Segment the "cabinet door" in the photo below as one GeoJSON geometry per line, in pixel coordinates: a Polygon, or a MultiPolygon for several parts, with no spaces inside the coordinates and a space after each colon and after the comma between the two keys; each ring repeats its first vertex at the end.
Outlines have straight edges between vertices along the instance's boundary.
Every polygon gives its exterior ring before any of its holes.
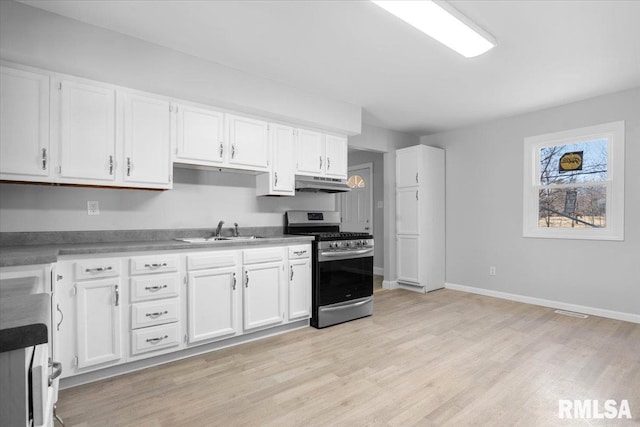
{"type": "Polygon", "coordinates": [[[274,191],[293,194],[295,193],[294,185],[295,175],[294,129],[286,126],[270,124],[270,128],[272,159],[272,180],[273,184],[272,187],[274,191]]]}
{"type": "Polygon", "coordinates": [[[188,282],[188,335],[189,343],[233,335],[238,331],[237,324],[237,294],[240,283],[240,272],[238,267],[227,267],[193,272],[189,273],[188,282]]]}
{"type": "Polygon", "coordinates": [[[321,133],[302,129],[297,129],[296,154],[296,172],[305,175],[321,176],[325,166],[324,137],[321,133]]]}
{"type": "Polygon", "coordinates": [[[59,137],[60,161],[59,177],[79,180],[100,181],[104,183],[115,180],[116,156],[115,117],[115,89],[71,81],[61,81],[60,86],[60,104],[59,117],[60,133],[59,137]]]}
{"type": "Polygon", "coordinates": [[[187,163],[212,163],[216,164],[223,163],[227,154],[223,136],[224,122],[224,116],[222,112],[179,104],[177,108],[177,146],[176,161],[187,163]]]}
{"type": "Polygon", "coordinates": [[[46,181],[49,176],[50,165],[49,158],[50,154],[49,131],[49,76],[5,67],[0,67],[0,179],[38,181],[46,181]]]}
{"type": "Polygon", "coordinates": [[[397,236],[397,254],[398,276],[399,281],[419,284],[419,271],[420,265],[419,242],[419,236],[397,236]]]}
{"type": "Polygon", "coordinates": [[[396,210],[397,234],[419,234],[420,230],[419,226],[420,214],[420,204],[419,200],[420,196],[420,191],[417,187],[396,189],[396,196],[397,201],[396,210]]]}
{"type": "Polygon", "coordinates": [[[76,320],[78,353],[78,368],[83,368],[104,363],[118,361],[121,357],[121,314],[120,297],[122,292],[119,278],[79,282],[75,286],[77,290],[76,302],[77,316],[76,320]]]}
{"type": "Polygon", "coordinates": [[[171,121],[170,102],[156,98],[125,93],[123,97],[124,101],[124,180],[127,184],[134,186],[161,188],[170,188],[171,160],[171,121]]]}
{"type": "Polygon", "coordinates": [[[248,330],[260,327],[282,323],[284,319],[284,314],[281,304],[281,294],[284,265],[282,261],[262,264],[245,265],[243,281],[244,285],[243,293],[244,329],[248,330]]]}
{"type": "Polygon", "coordinates": [[[288,308],[289,320],[294,320],[309,317],[311,313],[310,309],[311,303],[311,276],[310,261],[307,257],[306,259],[291,260],[289,263],[289,279],[288,308]]]}
{"type": "Polygon", "coordinates": [[[326,161],[325,174],[328,176],[347,179],[347,163],[348,143],[347,138],[330,135],[325,135],[326,147],[326,161]]]}
{"type": "Polygon", "coordinates": [[[417,186],[420,181],[419,171],[420,153],[416,147],[410,147],[412,148],[397,150],[396,153],[396,186],[400,187],[417,186]]]}
{"type": "Polygon", "coordinates": [[[229,154],[228,161],[229,165],[234,165],[244,169],[261,170],[265,170],[269,164],[268,157],[269,153],[268,146],[268,123],[262,121],[239,116],[230,115],[226,115],[226,124],[228,135],[229,154]]]}

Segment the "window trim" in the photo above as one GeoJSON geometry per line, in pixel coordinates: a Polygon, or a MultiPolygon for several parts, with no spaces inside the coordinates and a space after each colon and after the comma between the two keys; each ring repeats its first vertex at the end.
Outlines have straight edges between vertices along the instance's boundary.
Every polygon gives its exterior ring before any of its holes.
{"type": "Polygon", "coordinates": [[[570,239],[603,240],[613,240],[620,241],[624,240],[624,181],[625,121],[617,121],[598,125],[528,137],[524,139],[523,212],[523,237],[570,239]],[[607,214],[606,226],[602,228],[547,228],[538,226],[539,216],[539,162],[540,149],[547,146],[562,145],[599,139],[608,139],[608,163],[607,180],[581,184],[580,186],[607,186],[606,210],[607,214]]]}

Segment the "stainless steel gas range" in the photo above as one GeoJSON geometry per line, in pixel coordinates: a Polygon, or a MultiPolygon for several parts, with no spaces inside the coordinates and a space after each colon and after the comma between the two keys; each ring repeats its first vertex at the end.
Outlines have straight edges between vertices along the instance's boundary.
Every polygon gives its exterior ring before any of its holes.
{"type": "Polygon", "coordinates": [[[286,233],[291,234],[314,236],[312,255],[312,314],[311,325],[317,328],[321,328],[372,315],[373,311],[373,261],[374,243],[373,236],[367,233],[347,232],[340,231],[340,213],[329,211],[288,211],[285,216],[286,220],[286,233]]]}

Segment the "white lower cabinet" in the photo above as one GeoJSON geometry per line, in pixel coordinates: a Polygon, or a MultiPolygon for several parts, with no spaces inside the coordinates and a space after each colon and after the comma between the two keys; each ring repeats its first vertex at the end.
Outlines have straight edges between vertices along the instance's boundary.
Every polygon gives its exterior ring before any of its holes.
{"type": "Polygon", "coordinates": [[[192,343],[235,335],[238,331],[238,291],[240,273],[239,264],[227,267],[207,269],[188,273],[188,343],[192,343]]]}
{"type": "Polygon", "coordinates": [[[62,361],[64,378],[172,352],[189,347],[227,339],[248,333],[310,318],[311,286],[310,244],[292,246],[260,247],[250,249],[218,250],[183,253],[141,253],[126,258],[108,257],[61,260],[55,265],[54,308],[55,359],[62,361]]]}

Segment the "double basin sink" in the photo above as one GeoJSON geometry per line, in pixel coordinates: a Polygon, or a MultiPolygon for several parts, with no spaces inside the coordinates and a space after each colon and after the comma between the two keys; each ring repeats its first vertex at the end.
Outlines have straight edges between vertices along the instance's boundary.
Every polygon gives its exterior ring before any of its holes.
{"type": "Polygon", "coordinates": [[[212,236],[210,237],[196,237],[190,238],[192,237],[179,238],[173,239],[176,240],[191,243],[208,243],[218,241],[245,241],[263,238],[260,236],[212,236]]]}

